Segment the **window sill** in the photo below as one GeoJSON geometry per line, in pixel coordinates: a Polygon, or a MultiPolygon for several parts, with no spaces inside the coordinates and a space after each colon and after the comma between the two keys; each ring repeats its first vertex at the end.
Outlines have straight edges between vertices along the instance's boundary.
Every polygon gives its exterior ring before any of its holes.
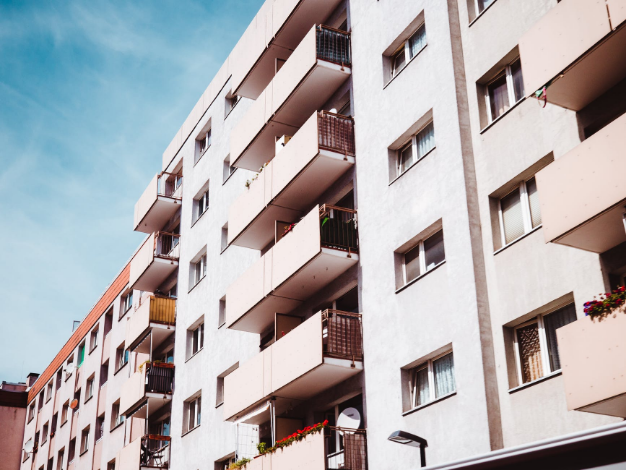
{"type": "Polygon", "coordinates": [[[223,401],[215,405],[215,407],[216,409],[220,407],[225,403],[223,401]]]}
{"type": "Polygon", "coordinates": [[[528,98],[524,97],[517,101],[517,102],[501,115],[499,116],[480,131],[481,135],[489,129],[499,122],[506,116],[512,112],[517,107],[527,99],[528,98]]]}
{"type": "Polygon", "coordinates": [[[389,182],[388,185],[389,186],[391,185],[403,176],[409,171],[416,166],[430,154],[435,151],[436,147],[437,146],[435,146],[425,154],[418,160],[412,165],[408,168],[402,173],[389,182]]]}
{"type": "Polygon", "coordinates": [[[34,416],[32,416],[27,422],[27,424],[31,424],[29,423],[32,422],[34,418],[34,416]]]}
{"type": "Polygon", "coordinates": [[[468,27],[470,27],[475,23],[477,22],[479,18],[480,18],[495,4],[497,0],[492,3],[486,8],[482,9],[484,10],[478,14],[476,18],[469,23],[468,27]]]}
{"type": "Polygon", "coordinates": [[[538,226],[534,228],[530,231],[522,235],[501,248],[497,250],[494,252],[494,256],[505,250],[511,246],[517,243],[542,228],[542,224],[539,224],[538,226]]]}
{"type": "Polygon", "coordinates": [[[224,322],[222,322],[218,325],[218,329],[222,328],[225,324],[225,320],[224,322]]]}
{"type": "Polygon", "coordinates": [[[224,179],[222,185],[225,185],[226,183],[232,176],[236,171],[237,169],[237,167],[234,167],[234,170],[230,173],[226,179],[224,179]]]}
{"type": "Polygon", "coordinates": [[[92,355],[90,354],[97,349],[97,345],[95,345],[88,353],[88,355],[92,355]]]}
{"type": "Polygon", "coordinates": [[[221,255],[232,245],[227,245],[227,246],[221,249],[220,254],[221,255]]]}
{"type": "Polygon", "coordinates": [[[41,443],[42,448],[43,446],[43,445],[47,443],[48,441],[47,437],[45,441],[44,439],[41,443]]]}
{"type": "Polygon", "coordinates": [[[130,307],[124,311],[118,319],[118,322],[122,320],[131,309],[133,307],[130,307]]]}
{"type": "Polygon", "coordinates": [[[411,409],[402,413],[402,416],[407,416],[415,412],[440,402],[449,398],[456,395],[457,391],[455,390],[454,392],[447,394],[432,401],[418,406],[411,409]]]}
{"type": "Polygon", "coordinates": [[[202,281],[206,276],[206,274],[188,290],[188,294],[189,293],[195,289],[202,281]]]}
{"type": "Polygon", "coordinates": [[[200,348],[197,352],[191,355],[185,362],[186,363],[191,360],[191,359],[195,357],[202,351],[203,351],[203,348],[200,348]]]}
{"type": "Polygon", "coordinates": [[[425,273],[410,281],[403,286],[397,289],[396,289],[395,293],[397,294],[420,280],[434,271],[438,269],[438,268],[446,263],[445,259],[444,261],[443,261],[432,268],[425,273]]]}
{"type": "Polygon", "coordinates": [[[60,424],[59,428],[61,428],[68,422],[67,418],[63,423],[60,424]]]}
{"type": "Polygon", "coordinates": [[[415,56],[408,61],[405,65],[398,73],[391,77],[383,87],[384,91],[403,71],[407,69],[410,64],[427,48],[428,44],[428,42],[415,56]]]}
{"type": "Polygon", "coordinates": [[[69,378],[71,378],[73,374],[74,373],[67,375],[65,378],[65,382],[67,382],[69,378]]]}
{"type": "Polygon", "coordinates": [[[101,389],[108,383],[108,379],[107,381],[103,383],[100,385],[100,389],[101,389]]]}
{"type": "Polygon", "coordinates": [[[91,395],[91,396],[87,398],[84,400],[84,404],[88,403],[93,397],[93,395],[91,395]]]}
{"type": "Polygon", "coordinates": [[[208,151],[211,147],[211,145],[209,145],[197,158],[194,162],[194,168],[197,164],[208,151]]]}
{"type": "Polygon", "coordinates": [[[88,452],[89,449],[87,449],[89,448],[85,449],[82,451],[81,452],[79,455],[79,457],[81,457],[88,452]]]}
{"type": "Polygon", "coordinates": [[[241,101],[241,97],[240,99],[235,102],[235,103],[226,114],[224,118],[224,121],[228,118],[233,111],[239,103],[241,101]]]}
{"type": "Polygon", "coordinates": [[[200,427],[201,426],[200,424],[185,432],[180,436],[183,437],[184,437],[200,427]]]}
{"type": "Polygon", "coordinates": [[[51,397],[47,398],[47,400],[45,402],[46,405],[51,399],[51,397]]]}
{"type": "Polygon", "coordinates": [[[114,376],[118,374],[117,373],[124,369],[125,367],[128,363],[127,361],[126,363],[125,363],[118,369],[114,372],[114,376]]]}
{"type": "Polygon", "coordinates": [[[111,432],[119,428],[123,425],[125,421],[122,421],[110,429],[110,433],[111,432]]]}
{"type": "Polygon", "coordinates": [[[191,225],[192,229],[196,224],[202,217],[202,216],[208,212],[209,207],[207,207],[204,212],[197,217],[193,222],[191,225]]]}
{"type": "Polygon", "coordinates": [[[510,395],[511,394],[530,387],[532,386],[548,380],[554,377],[558,376],[562,374],[562,370],[558,370],[538,379],[521,385],[513,388],[508,391],[510,395]]]}

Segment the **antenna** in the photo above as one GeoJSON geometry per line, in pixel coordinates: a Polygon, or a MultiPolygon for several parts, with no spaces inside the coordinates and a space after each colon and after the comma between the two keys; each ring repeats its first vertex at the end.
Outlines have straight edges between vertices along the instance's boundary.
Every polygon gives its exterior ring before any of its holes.
{"type": "Polygon", "coordinates": [[[344,431],[348,434],[353,434],[354,430],[358,429],[361,423],[361,417],[359,412],[356,408],[350,407],[342,411],[337,420],[337,427],[342,428],[347,428],[343,431],[340,430],[338,431],[342,436],[344,431]]]}
{"type": "Polygon", "coordinates": [[[23,447],[24,452],[28,454],[28,453],[32,453],[34,445],[34,444],[31,438],[30,440],[25,443],[23,447]]]}

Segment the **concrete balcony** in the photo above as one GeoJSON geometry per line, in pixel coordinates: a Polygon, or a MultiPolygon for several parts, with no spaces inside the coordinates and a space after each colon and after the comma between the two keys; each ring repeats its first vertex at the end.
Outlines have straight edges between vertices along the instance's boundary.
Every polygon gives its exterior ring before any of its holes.
{"type": "Polygon", "coordinates": [[[547,85],[547,101],[566,108],[578,111],[583,108],[626,77],[626,61],[618,59],[626,56],[626,6],[622,0],[563,0],[551,10],[524,35],[519,42],[519,47],[526,91],[532,93],[547,85]]]}
{"type": "MultiPolygon", "coordinates": [[[[276,336],[277,341],[248,362],[225,377],[224,402],[224,419],[233,421],[240,419],[262,403],[273,397],[277,415],[287,409],[296,400],[308,399],[361,372],[363,368],[363,352],[361,326],[361,315],[331,310],[318,313],[291,330],[286,330],[284,326],[276,326],[276,336]]],[[[254,418],[245,422],[259,424],[269,419],[269,410],[264,413],[255,414],[254,418]]]]}
{"type": "Polygon", "coordinates": [[[161,230],[177,211],[181,207],[182,199],[182,176],[163,172],[155,176],[150,183],[135,206],[134,215],[134,230],[146,233],[152,233],[161,230]]]}
{"type": "Polygon", "coordinates": [[[557,337],[565,387],[568,410],[575,410],[626,418],[626,376],[623,371],[626,363],[626,315],[623,310],[600,321],[594,321],[589,317],[582,318],[557,330],[557,337]]]}
{"type": "Polygon", "coordinates": [[[180,235],[162,232],[158,232],[150,235],[135,255],[131,261],[129,280],[130,286],[135,289],[149,292],[153,292],[178,268],[179,248],[180,235]]]}
{"type": "Polygon", "coordinates": [[[164,468],[169,468],[171,447],[170,444],[170,436],[150,435],[135,439],[119,451],[116,458],[116,468],[120,470],[138,470],[142,468],[164,468]]]}
{"type": "Polygon", "coordinates": [[[231,60],[232,74],[232,89],[234,94],[252,99],[256,99],[266,87],[276,73],[276,62],[288,59],[310,28],[325,21],[341,2],[341,0],[275,0],[271,2],[266,2],[243,35],[233,51],[233,56],[235,60],[231,60]]]}
{"type": "Polygon", "coordinates": [[[120,413],[128,417],[131,415],[137,418],[147,418],[171,400],[173,391],[174,371],[174,364],[147,363],[142,366],[142,370],[136,372],[128,378],[122,387],[120,398],[120,413]]]}
{"type": "Polygon", "coordinates": [[[351,267],[358,263],[358,237],[356,211],[330,206],[315,206],[292,230],[290,225],[282,226],[279,241],[271,248],[237,280],[228,287],[226,297],[226,323],[229,328],[256,333],[261,333],[273,323],[276,312],[288,313],[351,267]]]}
{"type": "Polygon", "coordinates": [[[162,297],[149,295],[142,298],[140,304],[127,323],[126,338],[125,344],[134,352],[147,353],[151,353],[166,339],[175,332],[176,312],[176,299],[167,297],[162,297]]]}
{"type": "Polygon", "coordinates": [[[231,133],[231,161],[234,166],[256,171],[273,158],[276,152],[276,140],[284,135],[293,136],[314,112],[320,109],[351,74],[350,63],[350,37],[347,33],[324,27],[314,26],[309,31],[289,59],[275,76],[231,133]]]}
{"type": "Polygon", "coordinates": [[[309,207],[355,163],[354,124],[351,118],[329,113],[315,112],[260,174],[247,190],[230,206],[228,227],[229,243],[250,248],[261,249],[269,244],[275,237],[275,222],[278,220],[291,223],[299,219],[309,207]]]}
{"type": "Polygon", "coordinates": [[[571,151],[556,160],[538,173],[536,177],[541,205],[543,229],[546,241],[570,246],[598,253],[604,252],[626,240],[626,234],[623,217],[626,203],[626,159],[623,155],[623,150],[626,146],[626,115],[623,115],[580,144],[571,151]]]}

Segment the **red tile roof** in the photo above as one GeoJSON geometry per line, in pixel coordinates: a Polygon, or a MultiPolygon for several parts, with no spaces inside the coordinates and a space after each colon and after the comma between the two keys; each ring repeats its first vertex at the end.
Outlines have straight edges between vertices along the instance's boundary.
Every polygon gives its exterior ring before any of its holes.
{"type": "Polygon", "coordinates": [[[44,387],[83,339],[129,282],[130,263],[128,263],[91,310],[53,360],[37,380],[28,393],[28,403],[30,403],[44,387]]]}

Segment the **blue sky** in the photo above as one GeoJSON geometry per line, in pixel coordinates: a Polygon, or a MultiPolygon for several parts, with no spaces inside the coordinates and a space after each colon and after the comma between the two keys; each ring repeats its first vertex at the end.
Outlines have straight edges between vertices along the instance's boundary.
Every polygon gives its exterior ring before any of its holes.
{"type": "Polygon", "coordinates": [[[264,1],[260,0],[149,1],[0,1],[0,243],[0,350],[4,359],[0,364],[0,380],[23,381],[28,372],[42,372],[71,334],[72,320],[82,320],[140,243],[144,235],[132,232],[134,205],[152,177],[160,170],[161,154],[264,1]]]}

